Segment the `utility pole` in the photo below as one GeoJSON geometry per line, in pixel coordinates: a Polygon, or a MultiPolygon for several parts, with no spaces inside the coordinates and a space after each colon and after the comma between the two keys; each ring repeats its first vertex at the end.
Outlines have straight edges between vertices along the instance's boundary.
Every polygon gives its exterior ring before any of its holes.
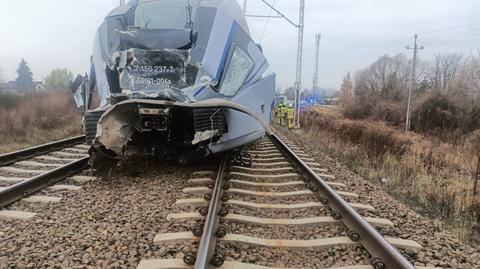
{"type": "Polygon", "coordinates": [[[474,182],[473,193],[475,199],[477,193],[478,183],[480,180],[480,154],[478,157],[477,163],[477,167],[476,172],[474,176],[474,182]]]}
{"type": "Polygon", "coordinates": [[[244,0],[243,5],[243,9],[244,15],[248,14],[246,13],[247,9],[247,0],[244,0]]]}
{"type": "Polygon", "coordinates": [[[302,76],[303,51],[303,46],[304,24],[305,0],[300,0],[299,22],[298,25],[298,34],[297,55],[296,78],[295,85],[294,90],[295,88],[295,127],[300,128],[300,92],[302,84],[301,82],[302,76]]]}
{"type": "Polygon", "coordinates": [[[410,85],[408,93],[407,114],[406,117],[406,126],[405,130],[407,133],[410,129],[411,121],[411,98],[412,92],[415,86],[416,68],[417,56],[417,52],[419,49],[422,50],[425,48],[423,46],[419,47],[417,44],[418,34],[414,34],[414,47],[412,48],[410,46],[406,46],[406,50],[407,49],[413,49],[413,62],[411,78],[410,85]]]}
{"type": "Polygon", "coordinates": [[[124,6],[125,4],[125,0],[120,0],[120,6],[124,6]]]}
{"type": "Polygon", "coordinates": [[[321,34],[317,33],[315,36],[315,44],[316,48],[315,61],[314,68],[313,85],[312,90],[314,90],[318,88],[318,82],[319,64],[319,51],[321,36],[321,34]]]}

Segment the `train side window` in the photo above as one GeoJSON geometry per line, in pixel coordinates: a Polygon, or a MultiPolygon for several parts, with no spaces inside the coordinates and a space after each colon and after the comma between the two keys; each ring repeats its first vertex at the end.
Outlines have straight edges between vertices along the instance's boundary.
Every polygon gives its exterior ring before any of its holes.
{"type": "Polygon", "coordinates": [[[234,96],[241,87],[252,70],[254,66],[253,60],[241,49],[237,46],[234,46],[234,50],[230,57],[230,61],[226,68],[224,75],[224,78],[221,84],[220,91],[221,94],[227,96],[234,96]]]}

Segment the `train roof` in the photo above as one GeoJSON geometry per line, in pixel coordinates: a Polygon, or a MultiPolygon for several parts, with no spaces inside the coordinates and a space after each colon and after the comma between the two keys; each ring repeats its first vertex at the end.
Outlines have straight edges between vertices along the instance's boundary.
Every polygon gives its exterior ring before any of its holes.
{"type": "MultiPolygon", "coordinates": [[[[222,12],[229,14],[248,34],[249,32],[248,24],[240,7],[236,0],[190,0],[191,5],[195,7],[196,4],[198,8],[206,7],[204,8],[212,8],[217,9],[222,12]]],[[[119,6],[112,10],[106,17],[110,17],[119,15],[124,14],[133,6],[140,4],[138,3],[158,2],[165,1],[163,0],[130,0],[127,5],[119,6]]],[[[184,0],[186,4],[188,0],[184,0]]]]}

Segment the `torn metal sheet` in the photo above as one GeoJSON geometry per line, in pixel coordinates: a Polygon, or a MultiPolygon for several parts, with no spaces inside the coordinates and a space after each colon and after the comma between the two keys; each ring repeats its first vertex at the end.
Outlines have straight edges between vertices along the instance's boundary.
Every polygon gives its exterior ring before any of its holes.
{"type": "Polygon", "coordinates": [[[181,89],[187,87],[186,76],[186,65],[187,61],[186,56],[176,51],[156,50],[131,49],[126,52],[125,66],[121,66],[120,81],[120,88],[134,92],[155,92],[167,89],[181,89]]]}
{"type": "Polygon", "coordinates": [[[192,140],[192,145],[195,145],[203,141],[209,140],[210,139],[214,137],[218,132],[217,130],[207,130],[209,131],[197,132],[196,131],[195,136],[193,142],[192,140]]]}
{"type": "MultiPolygon", "coordinates": [[[[138,107],[143,106],[161,108],[169,108],[171,111],[177,109],[185,109],[186,111],[198,108],[216,108],[220,107],[229,108],[246,114],[262,124],[263,127],[269,135],[271,132],[268,123],[264,122],[262,118],[248,108],[230,101],[221,99],[213,99],[192,103],[184,103],[156,100],[151,100],[133,99],[118,103],[105,112],[99,121],[97,129],[100,130],[97,134],[96,141],[97,142],[119,155],[122,155],[131,140],[134,132],[143,129],[138,120],[140,116],[138,107]]],[[[198,145],[201,141],[209,140],[218,133],[216,130],[209,130],[207,131],[194,133],[192,139],[185,143],[191,145],[198,145]]],[[[156,141],[159,142],[167,142],[173,138],[166,136],[164,141],[156,141]]]]}

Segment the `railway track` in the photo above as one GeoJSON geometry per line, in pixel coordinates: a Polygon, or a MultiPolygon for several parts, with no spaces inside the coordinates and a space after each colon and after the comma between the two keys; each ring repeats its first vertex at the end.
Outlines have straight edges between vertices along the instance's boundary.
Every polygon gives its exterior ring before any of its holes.
{"type": "MultiPolygon", "coordinates": [[[[372,198],[355,194],[356,186],[350,186],[331,175],[325,167],[313,160],[291,141],[272,135],[248,149],[246,154],[226,157],[217,162],[207,161],[199,168],[187,167],[185,172],[177,172],[181,167],[161,165],[159,172],[147,173],[151,179],[125,177],[125,180],[97,181],[82,187],[82,183],[96,179],[83,171],[87,162],[87,146],[81,144],[81,137],[44,147],[37,151],[12,153],[0,156],[6,165],[0,166],[0,218],[21,220],[9,222],[0,233],[9,242],[22,233],[23,244],[31,245],[30,234],[23,235],[29,226],[28,221],[21,221],[42,213],[33,220],[44,228],[36,227],[30,233],[47,234],[70,230],[69,221],[79,232],[76,241],[64,240],[62,246],[70,251],[73,243],[81,248],[69,265],[88,264],[88,260],[78,258],[83,249],[93,243],[79,238],[96,238],[103,247],[95,248],[103,258],[103,262],[90,261],[91,265],[102,267],[119,262],[129,268],[147,269],[182,268],[269,269],[330,268],[345,269],[390,268],[412,268],[417,259],[408,253],[421,253],[422,246],[414,241],[401,238],[401,227],[395,227],[389,219],[381,218],[390,215],[369,205],[372,198]],[[66,199],[57,207],[46,206],[71,196],[80,188],[87,188],[75,195],[75,200],[66,199]],[[55,219],[64,214],[55,227],[50,228],[52,213],[57,211],[55,219]],[[115,241],[117,257],[104,252],[115,241]],[[109,238],[109,229],[115,230],[116,239],[109,238]],[[131,253],[132,241],[138,251],[131,253]],[[97,236],[96,227],[105,227],[97,236]],[[118,233],[126,228],[129,232],[125,234],[118,233]],[[158,210],[157,202],[164,203],[158,210]],[[145,232],[140,227],[150,227],[145,232]],[[143,191],[150,193],[144,198],[143,191]],[[87,203],[79,208],[78,203],[87,203]],[[132,185],[139,183],[143,188],[132,185]],[[170,177],[170,183],[163,182],[170,177]]],[[[47,257],[46,253],[23,256],[32,259],[47,257]]],[[[97,255],[89,247],[90,255],[97,255]]],[[[64,250],[55,252],[64,256],[64,250]]],[[[421,265],[427,263],[420,257],[421,265]]]]}
{"type": "Polygon", "coordinates": [[[355,193],[342,191],[346,186],[339,182],[317,163],[290,141],[281,139],[275,134],[268,139],[264,139],[248,152],[252,158],[236,156],[234,163],[230,158],[223,159],[217,171],[197,171],[189,181],[191,186],[182,190],[192,196],[186,199],[179,199],[174,203],[181,212],[169,214],[167,219],[174,223],[189,223],[190,230],[171,233],[162,233],[155,236],[154,243],[160,245],[170,245],[174,244],[184,250],[183,259],[149,259],[141,261],[137,269],[193,268],[198,269],[219,267],[228,269],[331,268],[357,269],[376,268],[415,268],[402,252],[408,249],[422,249],[421,245],[414,241],[400,238],[383,236],[380,232],[394,225],[389,220],[375,217],[375,208],[358,202],[359,197],[355,193]],[[253,161],[250,166],[244,166],[249,160],[253,161]]]}
{"type": "Polygon", "coordinates": [[[11,210],[9,206],[19,201],[27,203],[53,203],[61,201],[61,197],[54,196],[54,192],[67,191],[77,191],[80,187],[71,182],[83,182],[91,179],[91,177],[81,175],[70,177],[85,168],[88,162],[88,146],[82,144],[85,140],[85,136],[80,136],[58,141],[6,154],[0,155],[0,218],[26,219],[35,216],[35,212],[11,210]],[[58,182],[67,178],[68,183],[61,184],[55,184],[58,182]]]}

